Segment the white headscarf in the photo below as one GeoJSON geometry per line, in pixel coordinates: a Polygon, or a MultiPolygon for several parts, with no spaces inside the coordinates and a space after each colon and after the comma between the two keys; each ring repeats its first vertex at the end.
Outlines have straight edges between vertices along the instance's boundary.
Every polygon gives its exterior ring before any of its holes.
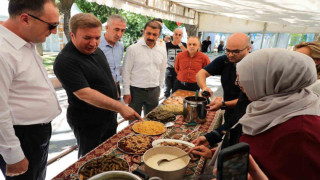
{"type": "Polygon", "coordinates": [[[320,116],[320,102],[319,95],[315,94],[311,91],[305,88],[314,83],[317,79],[317,74],[314,62],[310,57],[300,53],[283,49],[261,49],[263,50],[256,51],[248,55],[237,64],[237,72],[239,75],[239,80],[247,95],[253,102],[248,105],[245,115],[239,121],[243,126],[243,133],[250,135],[256,135],[265,131],[296,116],[303,115],[315,115],[320,116]]]}

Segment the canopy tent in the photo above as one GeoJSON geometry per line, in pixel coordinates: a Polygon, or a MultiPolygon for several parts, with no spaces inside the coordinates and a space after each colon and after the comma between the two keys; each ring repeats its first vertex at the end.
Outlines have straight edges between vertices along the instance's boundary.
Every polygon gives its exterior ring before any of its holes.
{"type": "Polygon", "coordinates": [[[173,32],[165,26],[164,22],[162,26],[162,32],[161,30],[162,34],[172,36],[173,34],[173,32]]]}
{"type": "Polygon", "coordinates": [[[157,17],[188,24],[197,25],[199,31],[208,32],[277,32],[300,33],[309,33],[320,32],[320,1],[314,0],[242,0],[87,0],[87,1],[105,5],[144,15],[157,17]]]}
{"type": "Polygon", "coordinates": [[[5,21],[9,18],[8,7],[8,1],[6,0],[0,0],[0,21],[5,21]]]}

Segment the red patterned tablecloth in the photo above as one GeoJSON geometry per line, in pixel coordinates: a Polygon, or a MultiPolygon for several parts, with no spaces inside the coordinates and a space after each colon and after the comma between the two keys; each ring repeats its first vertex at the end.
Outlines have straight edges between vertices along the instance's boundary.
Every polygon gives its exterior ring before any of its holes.
{"type": "MultiPolygon", "coordinates": [[[[128,135],[135,134],[132,129],[134,122],[113,136],[90,152],[81,158],[76,162],[60,173],[52,179],[59,180],[63,179],[67,180],[72,178],[69,177],[76,174],[79,168],[86,162],[94,158],[98,157],[102,155],[117,155],[117,157],[125,159],[129,163],[131,172],[137,168],[143,169],[143,165],[141,168],[138,164],[132,162],[131,159],[132,155],[126,154],[117,149],[117,142],[122,138],[128,135]]],[[[177,117],[176,123],[173,127],[167,128],[167,130],[164,134],[157,136],[151,136],[155,139],[161,139],[165,137],[169,133],[178,131],[186,132],[188,133],[192,131],[196,128],[200,128],[196,131],[199,132],[197,136],[199,136],[208,132],[209,132],[218,126],[217,122],[221,122],[222,115],[220,111],[208,111],[205,123],[194,126],[189,126],[183,125],[184,121],[182,116],[177,117]]],[[[195,175],[199,175],[202,171],[205,160],[202,158],[199,160],[194,162],[190,162],[187,169],[185,177],[190,178],[195,175]]],[[[177,90],[172,96],[180,96],[184,97],[189,96],[194,96],[195,92],[191,91],[177,90]]]]}

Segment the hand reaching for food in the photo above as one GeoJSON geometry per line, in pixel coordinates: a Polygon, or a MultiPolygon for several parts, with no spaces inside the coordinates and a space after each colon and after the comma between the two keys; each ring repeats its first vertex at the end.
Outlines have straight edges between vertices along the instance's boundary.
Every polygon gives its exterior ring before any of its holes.
{"type": "Polygon", "coordinates": [[[199,136],[198,138],[192,141],[192,143],[196,145],[197,146],[201,145],[208,146],[209,146],[209,142],[207,140],[205,136],[199,136]]]}
{"type": "Polygon", "coordinates": [[[213,155],[212,151],[207,147],[203,145],[199,146],[196,146],[190,149],[188,153],[190,153],[204,157],[206,159],[211,159],[213,155]]]}

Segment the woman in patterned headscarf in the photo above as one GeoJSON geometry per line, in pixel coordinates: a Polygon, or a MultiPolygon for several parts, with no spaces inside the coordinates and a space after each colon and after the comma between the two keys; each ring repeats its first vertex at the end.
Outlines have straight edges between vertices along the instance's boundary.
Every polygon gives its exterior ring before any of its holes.
{"type": "Polygon", "coordinates": [[[244,91],[252,102],[248,106],[245,114],[239,121],[243,128],[243,134],[239,141],[248,143],[250,146],[250,153],[260,166],[264,173],[271,179],[319,179],[320,165],[320,135],[319,131],[320,127],[320,96],[305,88],[312,84],[317,80],[316,69],[311,58],[301,53],[296,52],[283,49],[263,49],[254,52],[246,56],[242,61],[237,64],[238,79],[240,88],[244,91]]]}
{"type": "Polygon", "coordinates": [[[320,43],[319,41],[315,41],[313,42],[303,42],[295,46],[294,49],[295,51],[300,52],[309,56],[313,59],[316,65],[317,73],[318,75],[318,79],[320,79],[320,43]]]}

